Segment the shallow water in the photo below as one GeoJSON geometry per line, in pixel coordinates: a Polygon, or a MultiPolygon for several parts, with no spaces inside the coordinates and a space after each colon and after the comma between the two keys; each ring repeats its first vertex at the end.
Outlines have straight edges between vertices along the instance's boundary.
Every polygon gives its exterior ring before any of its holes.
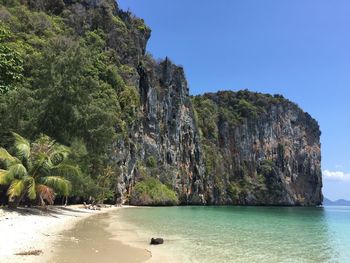
{"type": "MultiPolygon", "coordinates": [[[[164,245],[151,248],[155,256],[164,255],[172,256],[179,262],[199,262],[203,263],[216,262],[257,262],[261,263],[300,262],[337,262],[346,263],[350,262],[350,207],[328,207],[322,208],[280,207],[158,207],[156,208],[125,208],[102,215],[98,215],[82,221],[74,229],[64,232],[62,238],[56,245],[56,253],[53,262],[140,262],[148,257],[144,249],[136,249],[123,245],[115,240],[122,240],[135,246],[150,249],[148,244],[151,237],[162,237],[166,240],[164,245]]],[[[157,262],[170,262],[168,258],[163,258],[157,262]]]]}
{"type": "Polygon", "coordinates": [[[180,262],[281,262],[350,262],[350,207],[342,207],[308,208],[294,207],[167,207],[161,208],[128,208],[118,211],[114,216],[114,222],[128,222],[139,234],[139,243],[153,236],[163,237],[166,243],[162,249],[175,257],[180,258],[180,262]]]}

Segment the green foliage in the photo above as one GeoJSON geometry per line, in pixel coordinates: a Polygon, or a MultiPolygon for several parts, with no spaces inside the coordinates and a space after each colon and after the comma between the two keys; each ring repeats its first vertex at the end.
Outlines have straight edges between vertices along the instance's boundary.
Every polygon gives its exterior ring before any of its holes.
{"type": "Polygon", "coordinates": [[[167,187],[167,186],[163,184],[158,180],[151,177],[149,177],[144,180],[140,182],[136,183],[136,184],[132,191],[130,203],[136,205],[174,205],[178,204],[178,198],[175,192],[167,187]]]}
{"type": "Polygon", "coordinates": [[[3,5],[11,6],[15,6],[20,4],[20,0],[0,0],[0,4],[3,5]]]}
{"type": "MultiPolygon", "coordinates": [[[[75,166],[79,165],[81,172],[73,176],[66,175],[72,184],[71,195],[85,198],[91,196],[99,200],[113,200],[116,195],[116,178],[119,170],[113,167],[113,176],[105,180],[105,170],[110,164],[109,156],[117,140],[124,140],[128,143],[129,134],[136,124],[139,117],[137,113],[140,105],[139,94],[133,80],[137,72],[134,59],[139,55],[139,39],[135,36],[141,34],[145,36],[151,31],[145,26],[143,21],[123,12],[116,14],[114,1],[101,0],[99,4],[102,8],[90,8],[89,4],[79,5],[80,1],[65,1],[59,0],[41,1],[0,0],[1,7],[0,26],[0,95],[0,136],[1,146],[10,145],[6,138],[9,131],[15,131],[27,138],[35,139],[43,132],[61,144],[70,146],[69,161],[67,165],[75,166]]],[[[25,144],[18,153],[21,161],[27,158],[25,144]]],[[[54,193],[48,188],[39,187],[48,199],[54,193]]],[[[10,179],[7,174],[1,171],[0,178],[4,182],[10,179]]],[[[59,186],[60,181],[48,180],[52,185],[59,186]]],[[[53,156],[52,161],[60,162],[60,156],[53,156]]]]}
{"type": "Polygon", "coordinates": [[[156,168],[157,164],[157,161],[155,157],[153,156],[151,156],[147,159],[146,164],[147,166],[151,168],[156,168]]]}
{"type": "Polygon", "coordinates": [[[70,152],[68,148],[58,144],[48,137],[43,135],[37,140],[31,144],[26,139],[13,132],[14,140],[14,147],[16,156],[13,156],[3,148],[0,148],[0,159],[5,165],[4,169],[0,171],[0,184],[9,186],[7,193],[9,197],[9,200],[18,204],[21,202],[25,195],[31,200],[38,199],[42,205],[45,201],[52,204],[56,193],[61,195],[68,196],[71,189],[71,182],[65,178],[72,176],[77,175],[81,172],[78,167],[68,164],[68,156],[70,152]]]}
{"type": "Polygon", "coordinates": [[[103,203],[104,202],[108,200],[114,200],[116,196],[116,192],[111,189],[116,189],[117,179],[117,175],[115,171],[111,166],[107,166],[103,171],[98,177],[97,180],[99,189],[99,193],[97,197],[98,200],[103,203]]]}
{"type": "Polygon", "coordinates": [[[274,164],[272,160],[263,160],[260,164],[258,168],[258,173],[264,176],[265,177],[266,177],[270,176],[273,171],[274,164]]]}
{"type": "Polygon", "coordinates": [[[219,113],[219,122],[223,123],[226,122],[230,127],[234,127],[241,122],[241,117],[238,112],[234,111],[233,112],[231,108],[221,107],[220,106],[219,113]]]}
{"type": "Polygon", "coordinates": [[[240,192],[241,194],[241,189],[239,185],[235,183],[233,183],[233,182],[229,184],[227,188],[227,192],[229,196],[232,200],[234,202],[238,200],[239,198],[240,192]]]}
{"type": "Polygon", "coordinates": [[[199,127],[202,132],[202,137],[211,140],[218,140],[218,132],[219,126],[227,123],[229,127],[233,128],[237,126],[245,120],[250,121],[256,121],[258,117],[264,116],[267,112],[268,108],[275,104],[280,104],[286,101],[282,96],[276,94],[273,98],[271,95],[251,92],[246,90],[236,92],[226,91],[221,91],[215,94],[208,94],[193,97],[192,100],[195,111],[197,122],[199,127]]]}
{"type": "Polygon", "coordinates": [[[218,138],[218,129],[217,125],[218,119],[218,108],[216,104],[212,101],[208,99],[204,99],[198,96],[193,98],[192,102],[195,110],[196,118],[197,123],[200,128],[203,137],[205,138],[217,140],[218,138]]]}
{"type": "MultiPolygon", "coordinates": [[[[73,153],[75,161],[79,163],[84,173],[73,180],[75,186],[71,192],[82,197],[91,194],[97,197],[99,193],[99,187],[95,186],[98,175],[102,173],[108,162],[107,158],[110,147],[117,137],[116,128],[126,137],[130,124],[135,121],[137,108],[139,104],[137,91],[132,87],[127,87],[118,73],[114,58],[106,47],[106,33],[100,29],[88,31],[78,37],[74,35],[64,22],[62,18],[48,14],[27,9],[24,5],[12,5],[8,10],[11,15],[6,22],[12,30],[13,38],[20,44],[25,56],[26,64],[24,72],[26,81],[24,85],[0,98],[0,127],[4,130],[15,130],[29,137],[33,138],[42,132],[64,144],[80,148],[84,153],[73,153]]],[[[38,8],[41,10],[52,9],[45,5],[41,7],[35,6],[34,10],[38,8]]]]}
{"type": "Polygon", "coordinates": [[[0,93],[5,93],[12,89],[22,80],[23,76],[23,61],[20,54],[14,46],[10,44],[11,35],[10,31],[0,24],[0,93]]]}
{"type": "Polygon", "coordinates": [[[237,106],[237,110],[239,115],[244,117],[247,118],[257,118],[258,114],[258,110],[256,106],[255,106],[251,103],[244,99],[240,99],[237,106]]]}
{"type": "Polygon", "coordinates": [[[222,159],[220,154],[218,154],[217,148],[212,144],[208,142],[207,143],[203,145],[205,165],[206,171],[209,174],[215,174],[217,171],[217,165],[218,167],[221,163],[222,159]]]}
{"type": "Polygon", "coordinates": [[[87,55],[91,52],[83,43],[79,43],[66,38],[59,38],[52,41],[50,45],[45,49],[36,69],[38,73],[34,83],[35,88],[38,90],[38,95],[41,99],[41,107],[38,121],[39,129],[60,141],[66,144],[70,142],[76,137],[84,138],[88,149],[94,149],[95,152],[100,153],[106,150],[106,145],[110,144],[115,135],[114,128],[117,122],[117,117],[119,113],[119,107],[115,90],[107,83],[100,79],[98,67],[102,67],[100,57],[93,55],[87,55]]]}
{"type": "Polygon", "coordinates": [[[126,86],[123,91],[119,94],[119,101],[122,113],[122,119],[131,126],[134,124],[137,118],[137,110],[140,104],[139,94],[135,87],[130,86],[126,86]]]}

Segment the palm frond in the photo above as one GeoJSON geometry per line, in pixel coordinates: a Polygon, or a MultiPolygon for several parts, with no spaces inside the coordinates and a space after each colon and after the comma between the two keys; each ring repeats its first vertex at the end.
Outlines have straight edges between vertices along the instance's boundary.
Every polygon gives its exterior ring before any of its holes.
{"type": "Polygon", "coordinates": [[[35,158],[32,162],[32,170],[33,176],[37,176],[38,174],[46,176],[47,174],[48,176],[52,165],[47,154],[43,153],[38,153],[35,157],[35,158]]]}
{"type": "Polygon", "coordinates": [[[61,145],[55,145],[55,150],[50,154],[50,158],[53,164],[57,165],[61,163],[68,158],[69,155],[71,151],[70,150],[68,147],[61,145]]]}
{"type": "Polygon", "coordinates": [[[57,151],[53,152],[50,156],[50,159],[53,164],[56,165],[60,164],[65,158],[64,155],[59,152],[55,152],[57,151]]]}
{"type": "Polygon", "coordinates": [[[11,182],[13,178],[11,174],[8,170],[4,170],[0,169],[0,185],[7,185],[11,182]]]}
{"type": "Polygon", "coordinates": [[[27,185],[28,185],[27,190],[27,195],[29,199],[34,200],[36,197],[36,185],[35,181],[33,177],[29,177],[29,175],[26,179],[27,185]]]}
{"type": "Polygon", "coordinates": [[[24,138],[18,134],[13,132],[12,134],[13,134],[15,141],[15,143],[14,144],[17,151],[18,156],[27,160],[29,159],[30,155],[30,145],[29,141],[24,138]]]}
{"type": "Polygon", "coordinates": [[[71,185],[70,182],[62,177],[58,176],[47,176],[42,179],[43,183],[48,186],[52,187],[56,192],[63,195],[68,196],[69,193],[71,189],[71,185]]]}
{"type": "Polygon", "coordinates": [[[27,169],[25,168],[23,164],[19,163],[10,166],[9,170],[8,170],[12,178],[22,179],[24,177],[28,175],[27,169]]]}
{"type": "Polygon", "coordinates": [[[52,166],[51,172],[50,170],[52,176],[61,176],[65,178],[70,178],[73,176],[79,176],[81,172],[78,166],[71,165],[69,164],[62,163],[53,167],[52,166]]]}
{"type": "Polygon", "coordinates": [[[51,187],[42,184],[36,185],[36,191],[44,201],[45,199],[49,204],[53,204],[54,203],[54,199],[55,195],[54,191],[51,187]]]}
{"type": "Polygon", "coordinates": [[[14,179],[16,180],[13,180],[7,192],[7,194],[11,199],[15,197],[19,197],[22,194],[25,187],[25,183],[24,180],[20,180],[14,179]]]}
{"type": "Polygon", "coordinates": [[[8,152],[6,149],[2,148],[0,148],[0,160],[4,161],[8,165],[12,165],[10,164],[17,163],[18,161],[18,159],[14,157],[9,153],[8,152]]]}

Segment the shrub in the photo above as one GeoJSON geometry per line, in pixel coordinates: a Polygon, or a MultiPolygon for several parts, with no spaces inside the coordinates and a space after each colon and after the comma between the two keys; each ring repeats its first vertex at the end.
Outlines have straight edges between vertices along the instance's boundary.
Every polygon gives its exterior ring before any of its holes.
{"type": "Polygon", "coordinates": [[[229,183],[227,189],[227,193],[232,200],[234,202],[238,200],[239,199],[239,195],[241,191],[240,187],[235,183],[229,183]]]}
{"type": "Polygon", "coordinates": [[[166,205],[175,205],[179,203],[176,193],[158,180],[154,178],[150,177],[137,183],[132,191],[131,196],[130,203],[134,205],[153,205],[157,206],[166,205]]]}
{"type": "Polygon", "coordinates": [[[147,167],[152,168],[156,168],[157,164],[157,161],[155,157],[154,156],[150,156],[147,160],[146,163],[147,167]]]}
{"type": "Polygon", "coordinates": [[[265,177],[266,177],[270,176],[273,170],[274,165],[273,161],[269,160],[263,160],[260,164],[257,170],[258,174],[260,174],[264,176],[265,177]]]}
{"type": "Polygon", "coordinates": [[[244,99],[240,99],[237,106],[237,110],[240,115],[246,118],[256,118],[258,115],[258,108],[251,103],[244,99]]]}

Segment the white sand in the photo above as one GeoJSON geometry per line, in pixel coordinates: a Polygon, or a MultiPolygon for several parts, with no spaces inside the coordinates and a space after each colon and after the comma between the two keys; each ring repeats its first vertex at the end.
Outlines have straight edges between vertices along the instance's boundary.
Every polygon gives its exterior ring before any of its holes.
{"type": "Polygon", "coordinates": [[[5,210],[0,208],[0,262],[9,262],[13,263],[20,262],[45,262],[45,255],[49,254],[53,251],[52,243],[61,235],[58,233],[71,228],[80,220],[94,214],[108,212],[112,210],[118,209],[118,207],[104,208],[100,211],[97,211],[85,209],[80,206],[56,207],[56,206],[48,209],[48,211],[44,211],[40,209],[30,208],[21,208],[16,211],[5,210]],[[33,250],[41,250],[44,252],[39,256],[20,256],[14,254],[33,250]]]}
{"type": "MultiPolygon", "coordinates": [[[[47,263],[55,250],[54,243],[58,238],[62,237],[61,232],[72,228],[81,220],[98,213],[106,213],[123,207],[117,207],[103,208],[99,211],[84,209],[81,205],[65,206],[55,206],[51,207],[46,211],[42,209],[32,208],[19,208],[15,211],[0,209],[0,263],[4,262],[15,263],[47,263]],[[39,250],[43,253],[39,255],[15,255],[18,253],[32,251],[39,250]]],[[[136,248],[144,249],[149,251],[151,257],[145,262],[154,263],[166,262],[173,263],[177,262],[174,256],[167,253],[159,246],[153,246],[149,245],[149,240],[144,237],[140,238],[139,234],[131,228],[127,222],[118,222],[117,227],[118,236],[115,239],[126,245],[136,248]]],[[[128,250],[124,252],[131,256],[128,250]]]]}

